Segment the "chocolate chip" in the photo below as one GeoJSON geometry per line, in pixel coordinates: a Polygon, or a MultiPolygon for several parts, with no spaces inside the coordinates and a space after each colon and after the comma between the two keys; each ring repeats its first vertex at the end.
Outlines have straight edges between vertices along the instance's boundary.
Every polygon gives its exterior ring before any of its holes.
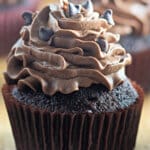
{"type": "Polygon", "coordinates": [[[25,25],[30,25],[32,22],[32,13],[30,12],[24,12],[22,15],[23,18],[25,22],[25,25]]]}
{"type": "Polygon", "coordinates": [[[119,62],[122,63],[124,60],[124,58],[121,58],[119,62]]]}
{"type": "Polygon", "coordinates": [[[76,15],[76,14],[80,13],[81,9],[82,8],[78,5],[74,5],[73,3],[69,3],[69,15],[72,16],[76,15]]]}
{"type": "Polygon", "coordinates": [[[44,41],[48,41],[53,34],[54,34],[53,30],[43,27],[41,27],[39,31],[39,38],[44,41]]]}
{"type": "Polygon", "coordinates": [[[103,52],[107,52],[108,48],[108,42],[105,40],[101,38],[98,38],[97,43],[98,43],[100,47],[103,52]]]}
{"type": "Polygon", "coordinates": [[[91,1],[92,0],[87,0],[86,2],[82,4],[82,7],[89,11],[89,12],[93,12],[94,8],[93,9],[93,5],[91,1]]]}
{"type": "Polygon", "coordinates": [[[75,6],[79,11],[81,9],[80,5],[75,5],[75,6]]]}
{"type": "Polygon", "coordinates": [[[112,10],[111,9],[107,9],[102,15],[101,17],[107,20],[108,24],[113,25],[115,25],[112,15],[112,10]]]}

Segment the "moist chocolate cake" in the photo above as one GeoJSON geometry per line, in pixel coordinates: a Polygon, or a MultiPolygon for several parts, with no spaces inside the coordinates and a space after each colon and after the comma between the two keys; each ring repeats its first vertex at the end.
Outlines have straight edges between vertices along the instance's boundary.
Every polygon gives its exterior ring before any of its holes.
{"type": "Polygon", "coordinates": [[[8,56],[7,61],[7,69],[4,75],[6,83],[3,87],[2,91],[8,112],[16,144],[17,150],[71,150],[97,150],[101,149],[110,150],[134,150],[140,116],[144,97],[142,89],[134,82],[128,79],[125,73],[125,67],[131,64],[132,60],[131,56],[119,43],[119,35],[108,31],[114,26],[112,14],[112,10],[109,9],[100,14],[94,11],[92,2],[89,0],[79,4],[65,1],[60,4],[52,4],[47,6],[37,13],[26,12],[22,15],[26,24],[21,29],[21,38],[16,42],[8,56]]]}
{"type": "Polygon", "coordinates": [[[131,84],[130,81],[126,81],[120,85],[116,88],[111,91],[110,91],[104,86],[100,84],[98,85],[93,85],[87,88],[82,88],[78,91],[66,95],[64,94],[58,93],[53,96],[44,95],[42,91],[35,92],[30,90],[30,89],[25,88],[25,89],[20,91],[16,86],[12,90],[12,94],[16,100],[17,99],[20,102],[34,107],[37,108],[45,109],[49,111],[67,112],[78,113],[83,113],[87,112],[92,113],[96,112],[98,113],[107,112],[111,112],[122,109],[126,108],[135,103],[137,98],[138,98],[138,95],[136,91],[131,84]]]}

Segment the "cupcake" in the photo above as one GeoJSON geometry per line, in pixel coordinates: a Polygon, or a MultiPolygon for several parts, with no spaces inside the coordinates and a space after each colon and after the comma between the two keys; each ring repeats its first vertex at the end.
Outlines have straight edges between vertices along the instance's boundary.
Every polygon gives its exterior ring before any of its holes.
{"type": "Polygon", "coordinates": [[[130,0],[126,1],[120,0],[114,1],[108,0],[107,2],[102,0],[93,0],[95,5],[95,9],[100,12],[102,13],[104,9],[110,8],[113,10],[114,14],[114,19],[116,23],[116,24],[112,29],[113,32],[121,34],[121,36],[120,43],[125,47],[128,52],[132,54],[134,60],[131,66],[127,68],[127,75],[132,79],[133,79],[143,86],[143,87],[146,93],[150,90],[150,72],[144,69],[149,67],[150,59],[149,60],[150,54],[150,6],[150,2],[145,0],[137,0],[139,1],[134,0],[130,0]]]}
{"type": "Polygon", "coordinates": [[[1,32],[0,37],[0,55],[6,55],[9,51],[14,43],[19,38],[18,34],[20,30],[22,25],[23,25],[23,21],[21,17],[21,14],[26,10],[35,11],[36,8],[39,0],[0,0],[0,34],[1,32]]]}
{"type": "Polygon", "coordinates": [[[77,4],[65,1],[60,4],[52,4],[45,7],[39,12],[32,14],[24,13],[25,25],[21,30],[21,36],[12,49],[8,56],[7,63],[7,70],[4,74],[6,82],[2,89],[3,94],[16,144],[17,150],[50,150],[96,150],[100,149],[111,150],[130,150],[134,149],[143,101],[143,91],[136,83],[127,78],[125,74],[125,66],[131,64],[131,55],[118,43],[119,36],[108,31],[114,24],[111,10],[105,10],[101,16],[98,12],[94,12],[91,0],[83,3],[77,4]]]}

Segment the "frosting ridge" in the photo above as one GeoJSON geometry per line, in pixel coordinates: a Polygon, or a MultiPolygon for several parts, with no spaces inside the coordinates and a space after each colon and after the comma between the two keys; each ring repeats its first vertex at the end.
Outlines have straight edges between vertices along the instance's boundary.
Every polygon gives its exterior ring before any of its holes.
{"type": "MultiPolygon", "coordinates": [[[[75,11],[70,13],[68,10],[70,3],[67,4],[67,9],[58,5],[53,5],[47,6],[42,10],[29,16],[32,21],[30,25],[26,24],[21,31],[21,37],[13,47],[8,57],[8,62],[7,71],[5,74],[6,81],[9,83],[16,83],[22,89],[25,85],[35,91],[37,91],[40,87],[44,93],[48,95],[52,95],[58,92],[66,94],[72,93],[82,87],[88,87],[93,84],[104,84],[107,88],[111,90],[125,80],[126,78],[124,71],[125,66],[131,64],[131,57],[122,46],[118,44],[119,39],[119,35],[107,31],[113,26],[112,15],[112,10],[106,10],[100,17],[99,13],[93,11],[87,11],[87,9],[81,5],[76,5],[71,3],[71,10],[73,6],[75,11]]],[[[83,6],[91,8],[91,2],[83,6]]],[[[25,21],[28,23],[25,16],[25,21]]]]}

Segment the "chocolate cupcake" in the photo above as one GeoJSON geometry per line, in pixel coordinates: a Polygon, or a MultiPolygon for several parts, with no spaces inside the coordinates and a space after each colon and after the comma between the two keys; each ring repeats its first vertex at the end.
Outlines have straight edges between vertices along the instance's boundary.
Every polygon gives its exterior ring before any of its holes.
{"type": "Polygon", "coordinates": [[[114,19],[116,23],[116,24],[112,29],[113,32],[119,33],[121,34],[121,38],[120,43],[125,47],[128,52],[132,54],[134,60],[131,66],[127,68],[127,75],[132,79],[136,81],[143,86],[143,87],[146,93],[150,90],[150,71],[144,70],[149,67],[150,59],[150,7],[150,3],[149,1],[139,0],[138,1],[134,0],[127,1],[119,0],[114,1],[108,0],[107,2],[103,0],[93,0],[95,4],[95,9],[98,11],[102,13],[105,9],[111,8],[113,11],[114,15],[114,19]]]}
{"type": "Polygon", "coordinates": [[[15,41],[19,38],[19,32],[23,24],[23,19],[22,21],[21,14],[26,10],[35,11],[36,8],[39,0],[1,0],[0,3],[0,53],[1,57],[3,55],[7,55],[15,41]]]}
{"type": "Polygon", "coordinates": [[[25,14],[25,25],[21,31],[21,37],[13,47],[8,57],[7,64],[7,71],[3,74],[5,75],[6,83],[3,87],[2,91],[10,120],[17,149],[32,150],[76,150],[80,149],[85,150],[111,149],[126,150],[131,150],[134,148],[142,106],[143,100],[143,91],[137,84],[129,80],[125,74],[125,66],[131,64],[131,57],[122,46],[118,44],[119,36],[108,31],[114,24],[111,10],[107,10],[101,15],[93,10],[93,6],[90,0],[86,2],[79,4],[64,2],[60,5],[52,5],[47,6],[37,13],[33,14],[25,14]],[[105,16],[109,13],[109,17],[105,16]]]}

